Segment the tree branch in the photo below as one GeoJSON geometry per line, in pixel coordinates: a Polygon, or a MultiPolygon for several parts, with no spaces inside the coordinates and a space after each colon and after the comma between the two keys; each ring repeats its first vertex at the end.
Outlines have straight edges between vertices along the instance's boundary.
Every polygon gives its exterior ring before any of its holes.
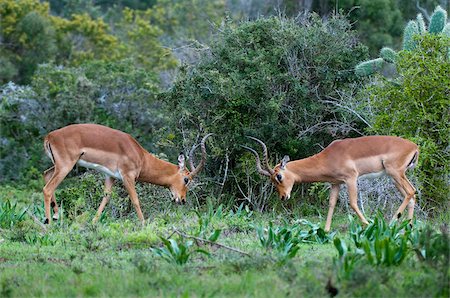
{"type": "Polygon", "coordinates": [[[183,237],[188,238],[194,239],[194,240],[208,243],[209,244],[214,245],[236,252],[250,257],[251,256],[250,254],[237,249],[226,245],[215,242],[205,239],[186,234],[176,229],[173,232],[183,237]]]}

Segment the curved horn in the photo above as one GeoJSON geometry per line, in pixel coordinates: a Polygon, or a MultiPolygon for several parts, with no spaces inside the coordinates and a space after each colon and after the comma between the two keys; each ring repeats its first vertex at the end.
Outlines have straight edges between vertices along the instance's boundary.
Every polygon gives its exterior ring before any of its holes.
{"type": "Polygon", "coordinates": [[[212,135],[213,135],[213,133],[209,133],[203,137],[199,145],[197,145],[193,146],[189,154],[189,162],[191,167],[191,171],[190,176],[191,178],[196,176],[202,169],[206,161],[206,150],[205,143],[206,139],[212,135]],[[202,157],[200,162],[197,167],[194,166],[193,157],[195,149],[199,146],[201,147],[202,157]]]}
{"type": "Polygon", "coordinates": [[[242,145],[240,146],[248,150],[254,154],[256,159],[256,166],[259,173],[265,176],[271,176],[270,172],[267,171],[263,169],[262,170],[261,163],[258,153],[253,149],[249,147],[242,145]]]}
{"type": "Polygon", "coordinates": [[[263,149],[263,161],[267,171],[271,174],[275,173],[274,172],[272,168],[270,166],[268,160],[268,151],[266,146],[265,143],[258,139],[254,137],[250,136],[245,136],[247,137],[258,142],[262,147],[263,149]]]}

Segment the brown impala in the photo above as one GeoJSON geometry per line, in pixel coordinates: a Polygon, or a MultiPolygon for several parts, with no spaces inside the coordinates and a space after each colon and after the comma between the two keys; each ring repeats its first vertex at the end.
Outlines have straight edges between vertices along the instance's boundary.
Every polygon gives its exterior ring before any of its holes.
{"type": "Polygon", "coordinates": [[[364,224],[369,224],[357,206],[357,178],[363,176],[374,177],[385,174],[389,175],[405,199],[395,214],[394,218],[399,218],[408,204],[408,218],[412,219],[414,210],[415,198],[415,189],[404,174],[406,170],[415,166],[417,162],[419,153],[418,146],[412,142],[399,137],[387,136],[365,136],[334,141],[322,151],[310,157],[289,162],[289,157],[285,156],[272,170],[268,163],[267,146],[260,140],[253,137],[248,137],[260,143],[263,149],[264,159],[264,169],[262,168],[258,153],[251,148],[243,146],[255,155],[257,169],[260,174],[270,177],[278,192],[281,199],[289,199],[294,183],[309,182],[331,182],[331,188],[329,202],[329,209],[325,227],[325,232],[330,230],[332,217],[337,200],[341,184],[345,183],[348,189],[350,205],[364,224]]]}
{"type": "Polygon", "coordinates": [[[105,126],[94,124],[73,124],[51,132],[44,138],[44,147],[47,154],[55,165],[44,172],[45,185],[43,189],[44,197],[46,223],[51,222],[50,205],[54,210],[53,220],[58,219],[58,208],[54,194],[56,188],[76,164],[102,172],[106,175],[105,186],[105,196],[102,201],[93,222],[97,221],[109,199],[114,180],[122,180],[140,220],[144,221],[135,187],[135,181],[141,181],[163,186],[169,188],[174,198],[177,203],[185,203],[188,183],[199,173],[205,164],[206,156],[205,141],[211,134],[205,135],[200,144],[202,155],[200,162],[196,168],[193,163],[193,154],[198,145],[193,147],[189,154],[190,159],[191,173],[185,166],[185,157],[181,153],[178,158],[178,165],[159,159],[145,150],[133,137],[126,133],[105,126]]]}

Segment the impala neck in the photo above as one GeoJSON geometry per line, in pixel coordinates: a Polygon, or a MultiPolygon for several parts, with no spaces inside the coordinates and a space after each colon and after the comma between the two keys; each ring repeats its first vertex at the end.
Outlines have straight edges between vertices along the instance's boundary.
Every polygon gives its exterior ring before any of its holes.
{"type": "Polygon", "coordinates": [[[142,168],[140,174],[138,178],[139,181],[146,182],[162,186],[170,186],[172,177],[179,171],[179,167],[171,163],[157,158],[152,154],[145,152],[142,168]]]}
{"type": "Polygon", "coordinates": [[[302,159],[290,162],[286,165],[287,169],[295,175],[295,182],[298,183],[313,182],[328,181],[329,177],[323,167],[320,157],[316,153],[316,155],[302,159]]]}

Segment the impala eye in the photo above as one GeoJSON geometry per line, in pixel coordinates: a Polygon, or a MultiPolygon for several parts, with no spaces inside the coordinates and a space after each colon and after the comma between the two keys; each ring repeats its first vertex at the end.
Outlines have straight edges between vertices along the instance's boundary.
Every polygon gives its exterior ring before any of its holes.
{"type": "Polygon", "coordinates": [[[188,184],[189,180],[188,177],[184,177],[184,183],[187,184],[188,184]]]}
{"type": "Polygon", "coordinates": [[[276,177],[276,178],[280,183],[282,180],[282,175],[281,174],[277,174],[276,177]]]}

